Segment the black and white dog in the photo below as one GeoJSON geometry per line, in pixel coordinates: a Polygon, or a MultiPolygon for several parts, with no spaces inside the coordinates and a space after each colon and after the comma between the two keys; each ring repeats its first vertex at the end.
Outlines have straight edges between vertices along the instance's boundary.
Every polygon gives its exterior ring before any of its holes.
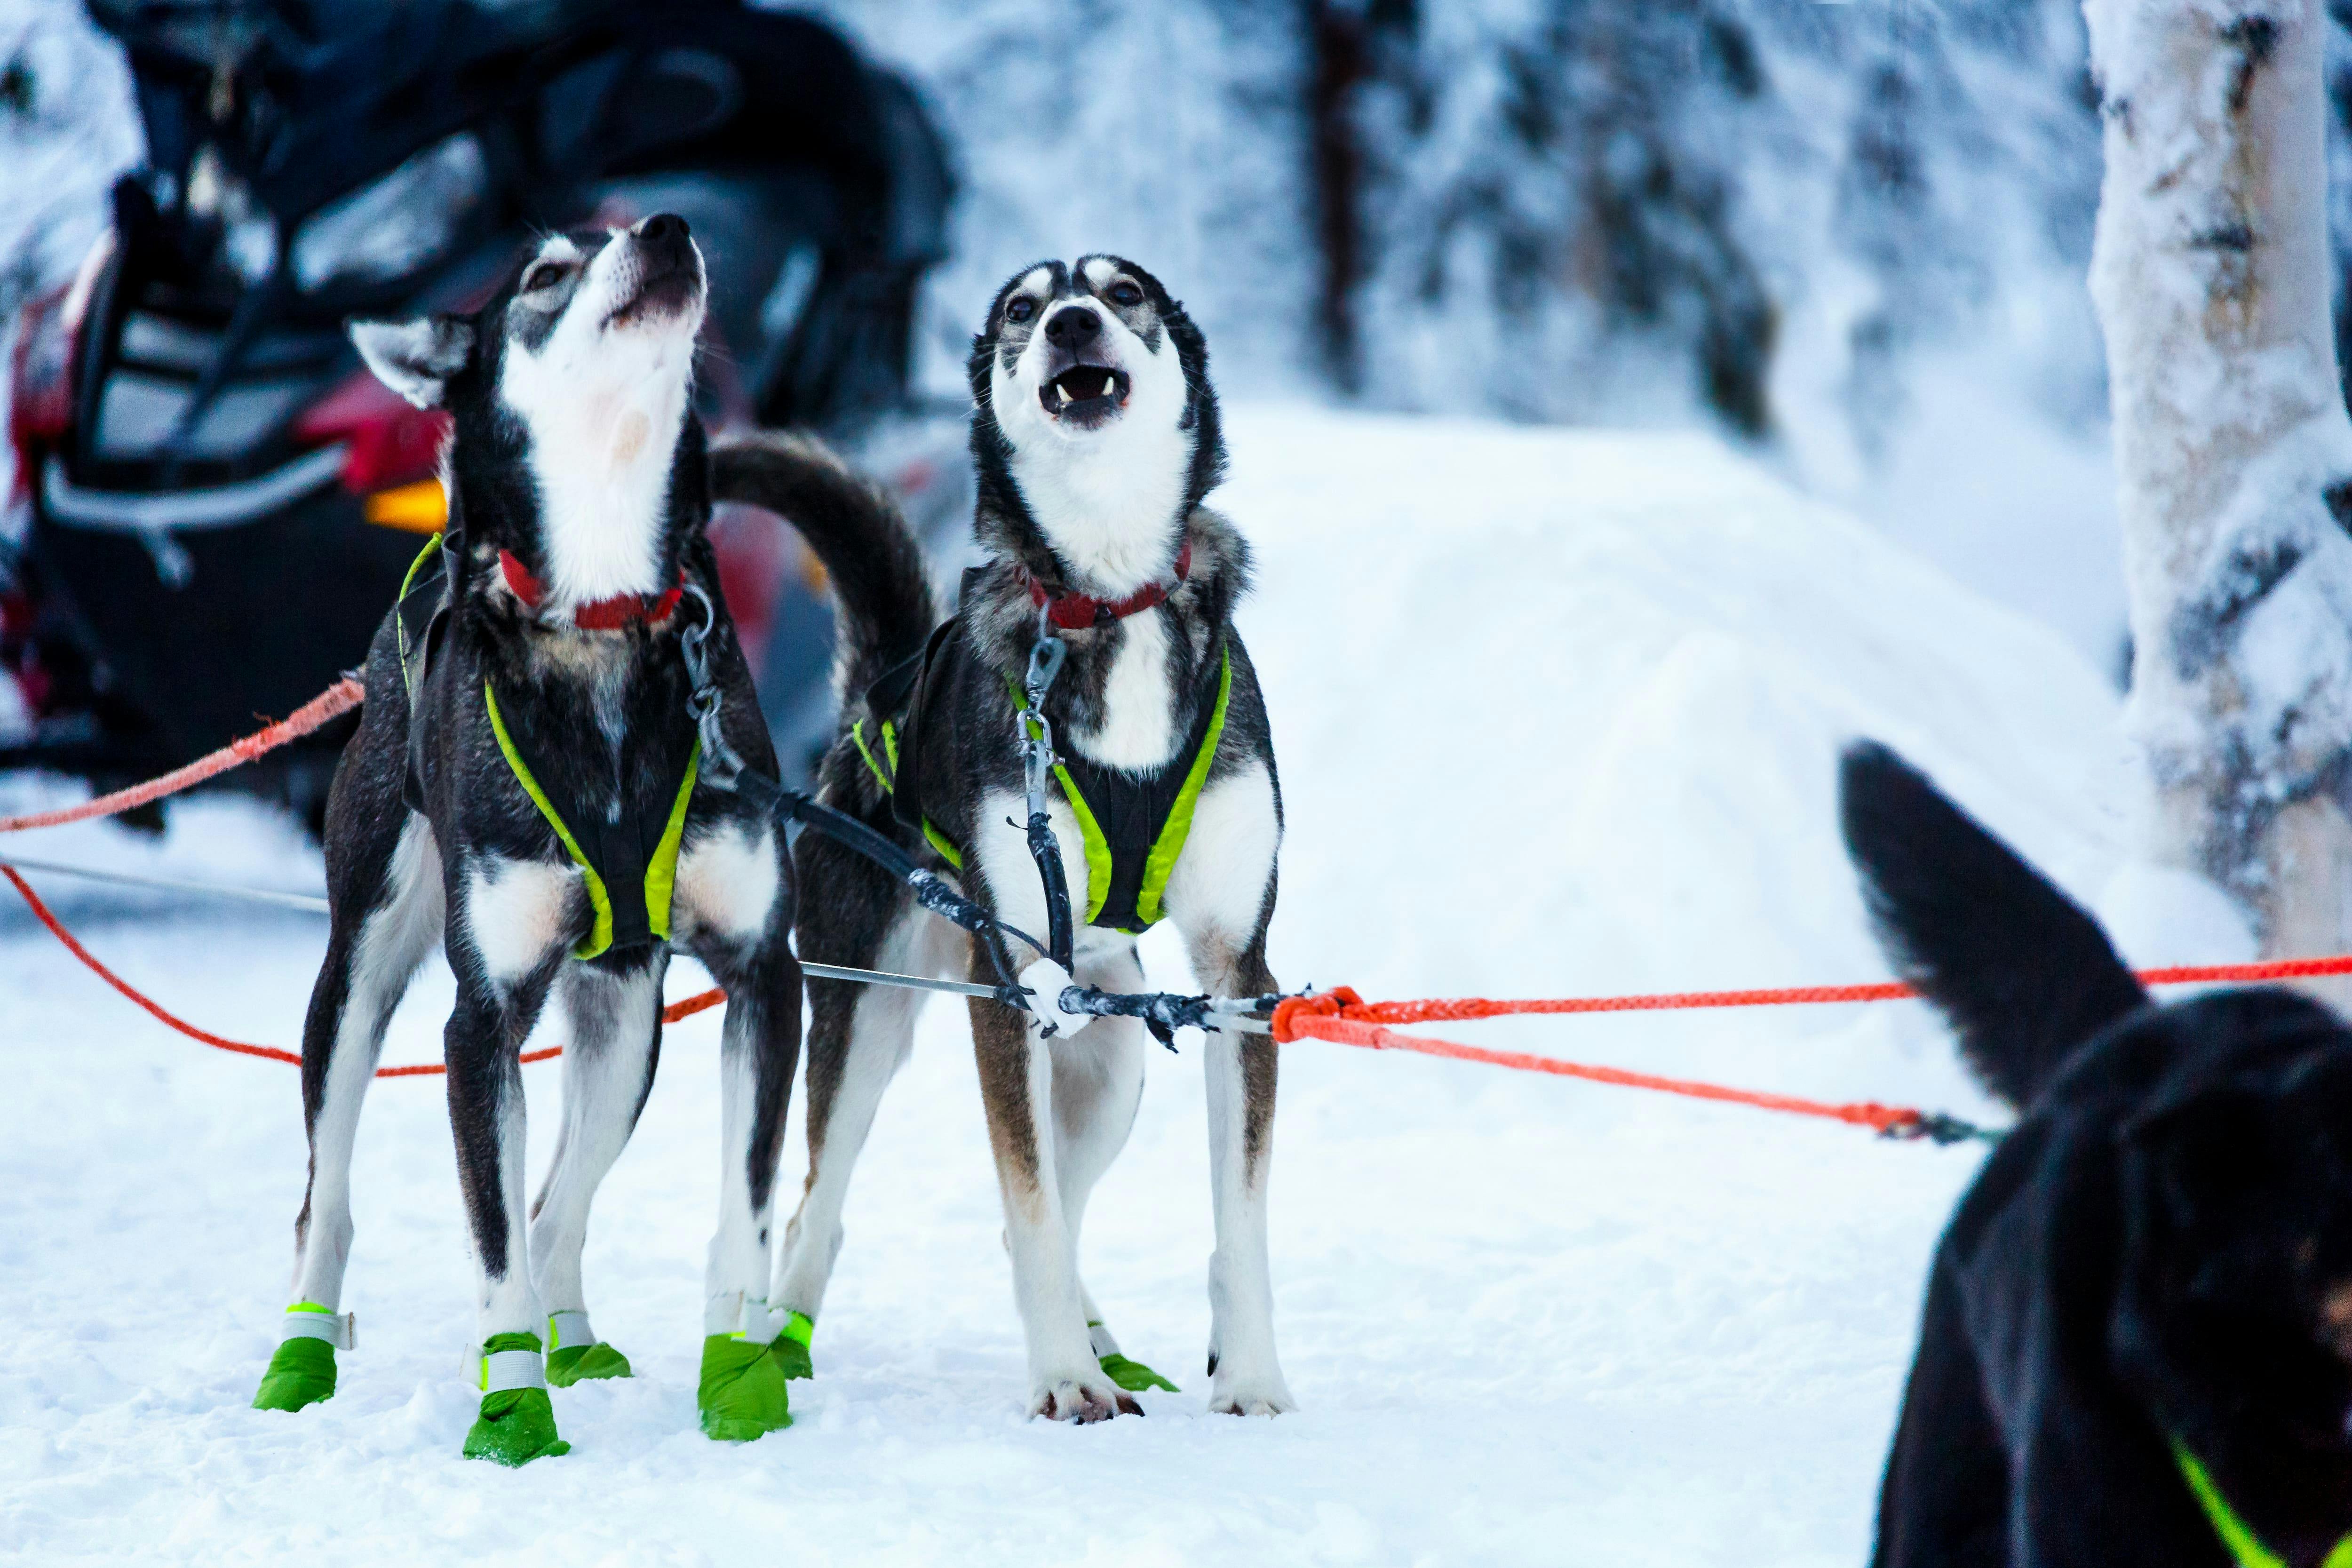
{"type": "Polygon", "coordinates": [[[1881,1568],[2063,1568],[2161,1563],[2183,1568],[2343,1567],[2352,1552],[2352,1034],[2322,1005],[2281,987],[2224,991],[2163,1007],[2152,1003],[2093,920],[1884,747],[1861,746],[1847,754],[1843,777],[1844,832],[1884,945],[1900,971],[1950,1020],[1978,1076],[2024,1112],[1959,1204],[1935,1257],[1915,1362],[1883,1485],[1874,1562],[1881,1568]]]}
{"type": "Polygon", "coordinates": [[[714,1436],[751,1436],[788,1422],[765,1295],[773,1179],[801,1026],[802,973],[789,946],[793,868],[779,829],[701,780],[683,636],[699,627],[730,744],[755,766],[774,767],[748,668],[722,605],[709,542],[707,448],[688,398],[707,287],[701,257],[681,218],[661,215],[625,229],[550,238],[513,282],[474,314],[353,325],[352,335],[374,374],[415,404],[450,411],[444,613],[419,621],[411,592],[376,634],[366,667],[364,719],[334,778],[325,832],[332,933],[304,1029],[303,1094],[311,1163],[285,1337],[256,1405],[292,1410],[333,1392],[333,1349],[351,1342],[340,1300],[352,1231],[348,1188],[353,1135],[389,1017],[428,946],[441,939],[459,986],[445,1044],[449,1103],[477,1278],[482,1410],[465,1451],[514,1464],[562,1450],[544,1384],[629,1371],[589,1327],[580,1262],[592,1195],[629,1137],[656,1065],[663,975],[672,944],[695,954],[726,987],[721,1214],[709,1264],[702,1416],[714,1436]],[[524,1095],[517,1055],[551,992],[568,1021],[562,1124],[551,1172],[526,1224],[524,1095]]]}
{"type": "MultiPolygon", "coordinates": [[[[806,445],[786,442],[722,447],[713,455],[715,491],[792,516],[830,569],[840,600],[844,730],[820,773],[824,799],[887,831],[1013,926],[1046,931],[1046,901],[1020,824],[1026,815],[1016,727],[1022,674],[1045,619],[1069,649],[1044,709],[1062,760],[1049,813],[1080,921],[1076,977],[1111,991],[1143,989],[1132,934],[1165,915],[1183,934],[1199,983],[1223,997],[1275,991],[1264,952],[1283,818],[1266,719],[1253,669],[1230,617],[1248,582],[1249,551],[1231,524],[1202,504],[1225,460],[1202,336],[1157,279],[1120,258],[1093,256],[1024,270],[997,296],[970,359],[982,565],[966,574],[958,615],[940,625],[918,550],[887,498],[806,445]]],[[[1147,1043],[1139,1025],[1113,1018],[1048,1037],[1021,1013],[984,999],[970,1008],[1028,1355],[1032,1413],[1087,1422],[1140,1408],[1126,1391],[1166,1384],[1120,1353],[1077,1269],[1079,1228],[1089,1193],[1127,1139],[1139,1100],[1147,1043]]],[[[1216,1248],[1210,1265],[1212,1409],[1269,1415],[1293,1407],[1273,1340],[1265,1214],[1277,1066],[1268,1037],[1224,1031],[1206,1043],[1216,1248]]],[[[883,1090],[909,1049],[917,1004],[910,994],[813,979],[809,1078],[810,1172],[771,1299],[803,1321],[817,1315],[842,1237],[842,1201],[883,1090]]],[[[810,837],[800,845],[800,952],[811,962],[996,980],[977,943],[915,906],[901,887],[833,844],[810,837]]]]}

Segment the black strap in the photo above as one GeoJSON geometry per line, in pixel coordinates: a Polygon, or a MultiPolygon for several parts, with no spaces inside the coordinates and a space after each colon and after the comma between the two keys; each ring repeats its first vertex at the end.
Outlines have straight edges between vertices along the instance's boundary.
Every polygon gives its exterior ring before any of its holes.
{"type": "Polygon", "coordinates": [[[1133,933],[1143,927],[1138,903],[1150,856],[1171,816],[1189,773],[1205,741],[1222,668],[1222,644],[1213,646],[1204,664],[1207,685],[1196,697],[1196,710],[1187,738],[1168,761],[1149,773],[1139,774],[1095,763],[1069,746],[1062,749],[1061,763],[1083,795],[1111,855],[1110,887],[1091,925],[1133,933]]]}

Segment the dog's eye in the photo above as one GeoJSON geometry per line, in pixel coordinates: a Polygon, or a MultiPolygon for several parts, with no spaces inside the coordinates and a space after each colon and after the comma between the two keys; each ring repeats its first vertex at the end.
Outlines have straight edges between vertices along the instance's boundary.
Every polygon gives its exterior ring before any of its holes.
{"type": "Polygon", "coordinates": [[[1020,323],[1029,321],[1036,314],[1036,303],[1027,297],[1017,297],[1007,304],[1005,310],[1006,319],[1012,322],[1020,323]]]}
{"type": "Polygon", "coordinates": [[[1143,304],[1145,297],[1140,288],[1131,281],[1122,280],[1110,287],[1107,296],[1111,302],[1122,308],[1132,308],[1143,304]]]}
{"type": "Polygon", "coordinates": [[[527,294],[536,293],[556,285],[572,270],[571,264],[552,261],[541,261],[536,263],[525,272],[520,286],[520,292],[527,294]]]}

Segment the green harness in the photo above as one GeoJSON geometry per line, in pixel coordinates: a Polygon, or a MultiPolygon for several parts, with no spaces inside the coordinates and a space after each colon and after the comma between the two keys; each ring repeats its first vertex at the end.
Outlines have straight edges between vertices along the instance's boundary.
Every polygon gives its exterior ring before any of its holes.
{"type": "MultiPolygon", "coordinates": [[[[2178,1439],[2172,1445],[2174,1457],[2188,1484],[2215,1531],[2241,1568],[2290,1568],[2285,1559],[2268,1548],[2227,1502],[2207,1468],[2178,1439]]],[[[2321,1568],[2352,1568],[2352,1533],[2347,1533],[2322,1560],[2321,1568]]]]}
{"type": "MultiPolygon", "coordinates": [[[[572,950],[572,958],[583,961],[669,939],[677,862],[690,799],[698,776],[701,750],[698,737],[690,748],[683,774],[652,847],[644,847],[644,825],[625,818],[593,832],[599,852],[593,858],[535,775],[505,723],[492,684],[485,678],[482,691],[485,711],[501,754],[513,775],[580,870],[593,910],[592,931],[572,950]]],[[[404,580],[396,619],[404,684],[413,710],[449,605],[449,575],[444,572],[439,598],[422,616],[413,616],[410,604],[421,569],[444,542],[437,534],[416,558],[404,580]]],[[[416,746],[417,726],[411,725],[410,805],[422,810],[421,773],[416,746]]]]}
{"type": "MultiPolygon", "coordinates": [[[[1215,695],[1197,726],[1195,742],[1171,797],[1154,786],[1178,764],[1171,763],[1144,780],[1069,757],[1056,762],[1054,773],[1080,830],[1087,871],[1086,922],[1136,935],[1163,919],[1165,889],[1185,845],[1201,795],[1221,740],[1230,701],[1233,671],[1229,648],[1221,655],[1215,695]],[[1073,770],[1087,775],[1084,787],[1073,770]]],[[[853,724],[849,734],[885,794],[895,795],[899,766],[897,726],[886,717],[877,726],[887,768],[866,738],[863,718],[853,724]]],[[[966,855],[925,815],[919,819],[924,837],[950,865],[962,871],[966,855]]],[[[1026,694],[1016,677],[1005,675],[1006,685],[1017,712],[1028,712],[1026,694]]]]}

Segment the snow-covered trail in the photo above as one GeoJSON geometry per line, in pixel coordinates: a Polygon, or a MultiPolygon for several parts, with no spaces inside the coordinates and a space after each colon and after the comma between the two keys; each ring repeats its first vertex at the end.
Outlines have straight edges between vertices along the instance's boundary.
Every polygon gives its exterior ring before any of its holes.
{"type": "MultiPolygon", "coordinates": [[[[963,1018],[935,1005],[859,1169],[841,1264],[792,1430],[740,1448],[709,1444],[694,1426],[702,1253],[716,1210],[716,1015],[675,1027],[646,1115],[600,1198],[587,1263],[595,1321],[640,1376],[557,1393],[571,1456],[509,1473],[456,1457],[476,1398],[459,1374],[470,1294],[443,1099],[433,1079],[379,1083],[360,1141],[351,1305],[362,1325],[333,1401],[292,1417],[247,1408],[281,1307],[304,1162],[294,1074],[185,1043],[122,1005],[14,908],[0,913],[0,1556],[33,1563],[1851,1563],[1861,1561],[1925,1259],[1977,1157],[1757,1112],[1307,1042],[1285,1051],[1272,1206],[1278,1331],[1299,1415],[1254,1423],[1205,1415],[1207,1164],[1197,1045],[1157,1060],[1131,1143],[1088,1214],[1087,1276],[1129,1351],[1184,1386],[1144,1400],[1150,1416],[1083,1430],[1023,1419],[1022,1353],[963,1018]]],[[[2059,639],[1985,605],[1703,437],[1597,435],[1244,407],[1224,504],[1259,545],[1263,584],[1243,622],[1273,701],[1290,823],[1274,960],[1286,982],[1353,983],[1368,995],[1535,994],[1874,978],[1881,973],[1835,841],[1835,747],[1863,731],[1894,741],[2078,890],[2108,872],[2113,700],[2059,639]]],[[[1452,1026],[1459,1037],[1804,1093],[1907,1100],[1988,1115],[1924,1014],[1899,1006],[1452,1026]]],[[[323,934],[317,920],[88,889],[42,881],[98,953],[198,1022],[247,1038],[293,1043],[323,934]]],[[[317,864],[283,825],[235,803],[194,802],[159,847],[101,826],[26,837],[21,851],[302,887],[317,864]]],[[[389,1060],[434,1057],[449,982],[431,967],[395,1023],[389,1060]]],[[[542,1155],[561,1068],[527,1068],[542,1155]]],[[[1144,941],[1155,981],[1186,981],[1172,937],[1144,941]]],[[[55,790],[0,784],[0,809],[55,790]]]]}

